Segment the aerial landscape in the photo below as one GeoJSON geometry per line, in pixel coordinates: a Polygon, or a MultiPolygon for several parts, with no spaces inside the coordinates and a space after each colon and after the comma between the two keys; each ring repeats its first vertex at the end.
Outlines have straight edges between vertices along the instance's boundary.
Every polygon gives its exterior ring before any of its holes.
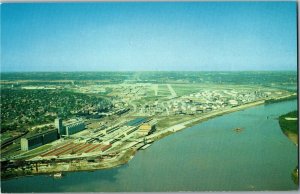
{"type": "Polygon", "coordinates": [[[297,190],[299,185],[298,170],[298,87],[297,57],[296,2],[218,2],[120,3],[9,3],[1,5],[1,104],[1,192],[111,192],[184,191],[228,191],[297,190]]]}

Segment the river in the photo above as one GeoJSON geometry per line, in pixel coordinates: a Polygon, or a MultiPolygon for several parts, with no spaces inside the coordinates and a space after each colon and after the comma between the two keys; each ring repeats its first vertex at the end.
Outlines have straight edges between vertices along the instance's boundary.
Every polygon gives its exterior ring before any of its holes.
{"type": "Polygon", "coordinates": [[[129,163],[112,169],[89,172],[74,172],[66,173],[62,179],[54,179],[47,175],[43,175],[27,177],[22,177],[1,182],[2,192],[90,192],[113,191],[218,191],[241,190],[293,190],[298,188],[291,179],[291,173],[297,165],[298,152],[297,148],[281,131],[277,118],[281,115],[297,109],[297,101],[293,100],[254,107],[214,118],[157,141],[147,149],[139,152],[129,163]],[[238,127],[243,128],[242,132],[236,133],[233,129],[238,127]]]}

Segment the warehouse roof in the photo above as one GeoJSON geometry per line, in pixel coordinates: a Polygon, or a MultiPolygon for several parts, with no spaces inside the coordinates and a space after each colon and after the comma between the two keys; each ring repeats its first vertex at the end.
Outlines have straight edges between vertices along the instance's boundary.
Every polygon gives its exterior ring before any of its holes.
{"type": "Polygon", "coordinates": [[[25,138],[29,140],[34,138],[38,138],[36,137],[44,135],[50,133],[51,133],[55,131],[57,131],[57,129],[53,129],[49,130],[45,132],[40,133],[32,135],[33,136],[25,137],[25,138]]]}
{"type": "Polygon", "coordinates": [[[136,126],[146,121],[148,119],[144,118],[137,118],[135,119],[130,121],[125,125],[132,126],[136,126]]]}

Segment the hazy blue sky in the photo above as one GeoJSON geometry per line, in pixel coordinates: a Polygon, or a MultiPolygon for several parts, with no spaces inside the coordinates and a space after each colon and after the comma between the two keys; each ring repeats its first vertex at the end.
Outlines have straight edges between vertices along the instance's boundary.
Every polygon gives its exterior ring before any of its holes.
{"type": "Polygon", "coordinates": [[[146,70],[187,70],[191,71],[222,70],[297,70],[296,17],[296,2],[214,2],[205,3],[201,2],[179,3],[52,3],[38,4],[34,3],[20,4],[1,4],[1,71],[83,71],[146,70]]]}

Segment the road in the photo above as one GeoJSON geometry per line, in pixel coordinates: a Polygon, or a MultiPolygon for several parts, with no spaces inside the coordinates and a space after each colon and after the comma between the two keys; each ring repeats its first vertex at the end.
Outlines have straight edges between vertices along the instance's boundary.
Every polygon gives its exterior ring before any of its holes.
{"type": "Polygon", "coordinates": [[[178,96],[177,95],[175,91],[170,84],[167,84],[167,86],[170,92],[172,97],[174,98],[178,96]]]}

